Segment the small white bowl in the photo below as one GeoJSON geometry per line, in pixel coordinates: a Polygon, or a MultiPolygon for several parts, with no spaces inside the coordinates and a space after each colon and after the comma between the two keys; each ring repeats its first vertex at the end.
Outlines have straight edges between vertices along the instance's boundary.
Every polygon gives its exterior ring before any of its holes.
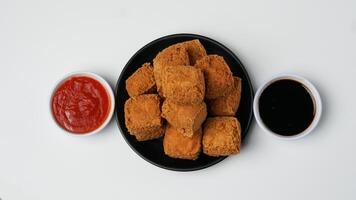
{"type": "Polygon", "coordinates": [[[291,74],[281,74],[274,77],[270,80],[264,83],[256,92],[253,105],[254,115],[258,125],[266,132],[280,139],[287,140],[292,140],[301,138],[309,134],[317,125],[320,120],[322,112],[322,102],[319,93],[313,84],[304,78],[300,76],[291,74]],[[314,103],[315,111],[314,119],[307,129],[306,129],[300,133],[292,136],[284,136],[273,132],[268,128],[266,126],[263,122],[260,116],[259,107],[259,100],[261,95],[266,88],[273,83],[279,80],[284,80],[286,79],[293,80],[298,82],[304,85],[309,91],[314,103]]]}
{"type": "Polygon", "coordinates": [[[87,136],[92,135],[99,132],[100,131],[109,123],[113,115],[115,106],[115,99],[113,91],[111,87],[105,79],[98,75],[94,73],[90,72],[73,72],[66,75],[59,80],[57,82],[51,92],[51,94],[49,104],[50,110],[50,114],[53,120],[57,126],[58,127],[66,133],[73,136],[87,136]],[[57,91],[58,87],[62,85],[62,83],[71,78],[77,76],[84,76],[92,78],[98,81],[105,88],[107,93],[108,93],[110,102],[110,106],[111,106],[107,117],[100,127],[92,131],[85,133],[83,133],[79,134],[68,131],[58,124],[54,116],[53,117],[52,104],[53,96],[56,91],[57,91]]]}

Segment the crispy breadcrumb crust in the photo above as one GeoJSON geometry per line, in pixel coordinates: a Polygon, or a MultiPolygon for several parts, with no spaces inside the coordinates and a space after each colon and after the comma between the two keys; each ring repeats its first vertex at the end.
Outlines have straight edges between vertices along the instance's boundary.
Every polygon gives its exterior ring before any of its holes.
{"type": "Polygon", "coordinates": [[[168,99],[175,102],[183,104],[198,104],[204,100],[205,92],[205,83],[204,76],[201,70],[197,68],[190,66],[169,66],[165,68],[165,71],[162,77],[162,86],[163,96],[168,99]]]}
{"type": "Polygon", "coordinates": [[[179,132],[172,126],[168,126],[166,130],[163,142],[163,145],[165,154],[169,156],[169,157],[182,159],[195,160],[197,159],[201,151],[201,145],[202,131],[200,127],[194,134],[193,137],[187,137],[183,135],[179,132]]]}
{"type": "Polygon", "coordinates": [[[188,137],[192,137],[195,131],[200,128],[202,124],[206,118],[207,114],[207,108],[205,103],[203,102],[199,104],[177,104],[167,99],[163,102],[162,109],[162,117],[166,119],[169,123],[177,129],[177,131],[184,135],[188,137]]]}
{"type": "Polygon", "coordinates": [[[240,103],[242,86],[241,85],[242,83],[240,78],[238,77],[234,77],[234,86],[231,92],[221,97],[208,101],[209,109],[208,108],[209,112],[212,116],[234,116],[236,113],[240,103]]]}
{"type": "Polygon", "coordinates": [[[203,141],[202,139],[203,147],[203,152],[210,156],[225,156],[233,154],[236,154],[240,152],[241,136],[241,130],[239,121],[233,117],[215,117],[213,118],[208,118],[204,124],[203,129],[203,141]]]}
{"type": "Polygon", "coordinates": [[[187,42],[177,43],[180,44],[186,48],[189,56],[190,64],[193,65],[197,62],[196,61],[206,56],[208,56],[207,55],[206,51],[204,47],[199,40],[200,39],[193,39],[195,40],[185,41],[187,42]]]}
{"type": "Polygon", "coordinates": [[[201,59],[196,62],[195,66],[203,71],[205,79],[206,88],[206,92],[205,97],[208,99],[215,99],[219,97],[223,96],[231,91],[234,85],[233,75],[229,67],[222,56],[214,55],[209,55],[201,59]]]}
{"type": "Polygon", "coordinates": [[[161,78],[167,66],[190,65],[189,56],[187,50],[184,46],[177,44],[168,47],[163,50],[157,54],[153,61],[153,66],[154,76],[157,88],[158,93],[162,96],[162,85],[161,78]]]}
{"type": "Polygon", "coordinates": [[[160,97],[156,94],[146,94],[138,96],[129,98],[125,103],[125,123],[128,130],[132,135],[138,132],[149,131],[158,128],[162,126],[161,111],[160,107],[161,103],[160,97]]]}
{"type": "Polygon", "coordinates": [[[142,94],[154,92],[155,90],[155,81],[154,77],[153,68],[150,63],[144,63],[141,67],[134,72],[126,81],[126,89],[130,97],[137,96],[142,94]]]}
{"type": "Polygon", "coordinates": [[[149,130],[135,133],[135,136],[138,141],[145,141],[155,139],[162,137],[165,133],[165,129],[163,125],[162,127],[156,128],[149,130]]]}

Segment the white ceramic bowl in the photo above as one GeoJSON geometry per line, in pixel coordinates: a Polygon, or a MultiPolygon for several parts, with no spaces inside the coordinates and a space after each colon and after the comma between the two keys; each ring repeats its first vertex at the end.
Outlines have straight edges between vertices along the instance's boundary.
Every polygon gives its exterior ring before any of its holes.
{"type": "Polygon", "coordinates": [[[272,79],[264,83],[257,91],[255,95],[253,106],[254,114],[256,120],[259,126],[266,132],[280,139],[289,140],[298,139],[307,135],[316,127],[321,117],[322,111],[322,103],[321,98],[318,92],[313,84],[304,78],[300,76],[291,74],[282,74],[272,78],[272,79]],[[279,80],[283,80],[286,79],[293,80],[299,82],[305,86],[308,89],[311,96],[312,97],[315,109],[315,113],[314,118],[312,122],[307,129],[300,133],[292,136],[284,136],[273,132],[268,128],[266,126],[263,122],[260,116],[259,107],[259,100],[262,93],[268,86],[275,82],[279,80]]]}
{"type": "Polygon", "coordinates": [[[115,106],[115,100],[113,91],[111,87],[107,82],[107,81],[100,76],[94,73],[90,72],[74,72],[66,75],[58,81],[57,82],[51,92],[51,94],[49,102],[50,114],[54,122],[57,126],[58,127],[66,133],[73,136],[87,136],[92,135],[99,132],[100,131],[109,123],[113,115],[115,106]],[[77,76],[84,76],[92,78],[96,80],[101,83],[101,84],[106,90],[109,96],[110,104],[111,106],[108,115],[106,119],[101,126],[94,130],[86,133],[83,133],[79,134],[73,133],[65,129],[57,123],[52,111],[52,99],[54,94],[62,83],[70,78],[75,77],[77,76]]]}

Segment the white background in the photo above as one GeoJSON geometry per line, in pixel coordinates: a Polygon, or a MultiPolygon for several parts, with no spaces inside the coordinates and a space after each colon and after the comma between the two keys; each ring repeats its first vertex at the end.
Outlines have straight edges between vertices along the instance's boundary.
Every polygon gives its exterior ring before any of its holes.
{"type": "Polygon", "coordinates": [[[5,200],[24,200],[103,199],[107,200],[128,199],[303,199],[356,199],[356,105],[356,0],[332,1],[261,1],[175,1],[93,1],[85,0],[37,1],[0,0],[0,144],[0,199],[5,200]],[[217,40],[231,48],[244,63],[256,88],[273,75],[284,72],[296,73],[307,78],[317,86],[324,101],[324,114],[318,128],[310,135],[298,141],[281,141],[265,133],[254,123],[244,144],[240,155],[231,157],[216,165],[201,171],[182,173],[164,170],[147,163],[133,152],[125,142],[113,120],[99,135],[82,138],[72,137],[64,134],[55,126],[50,117],[48,108],[50,91],[56,81],[64,75],[73,71],[91,71],[103,76],[114,86],[123,66],[136,51],[148,42],[165,35],[183,32],[201,34],[217,40]]]}

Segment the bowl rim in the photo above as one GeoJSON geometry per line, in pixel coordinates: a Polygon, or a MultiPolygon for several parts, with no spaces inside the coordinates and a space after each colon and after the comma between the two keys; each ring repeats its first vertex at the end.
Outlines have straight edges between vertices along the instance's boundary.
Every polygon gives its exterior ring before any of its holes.
{"type": "Polygon", "coordinates": [[[84,71],[76,71],[64,75],[62,78],[58,79],[54,85],[51,90],[51,94],[49,100],[49,110],[52,120],[60,130],[62,130],[65,134],[77,137],[81,137],[88,136],[95,134],[99,132],[107,126],[111,120],[115,110],[115,96],[111,87],[107,81],[104,78],[97,74],[92,72],[84,71]],[[67,130],[60,125],[58,123],[53,115],[52,104],[54,94],[61,85],[66,81],[71,78],[78,76],[85,76],[91,78],[92,78],[97,81],[105,88],[110,100],[110,109],[106,119],[105,120],[99,127],[89,132],[83,133],[78,134],[67,130]]]}
{"type": "MultiPolygon", "coordinates": [[[[250,77],[245,67],[237,56],[231,50],[221,43],[215,40],[208,37],[197,34],[187,33],[178,33],[176,34],[172,34],[160,37],[148,43],[142,47],[134,54],[130,58],[126,63],[124,67],[121,71],[114,90],[115,98],[118,94],[119,84],[123,78],[123,72],[127,70],[134,59],[138,55],[143,51],[148,48],[152,45],[160,41],[176,37],[193,37],[196,39],[203,39],[208,41],[220,47],[229,54],[233,57],[233,59],[237,61],[241,67],[244,74],[246,74],[246,80],[250,88],[251,104],[252,105],[249,110],[251,114],[248,119],[246,128],[242,137],[243,139],[247,134],[253,121],[253,109],[254,91],[253,86],[251,82],[250,77]]],[[[121,134],[125,141],[134,152],[138,155],[144,160],[151,164],[160,168],[173,171],[184,172],[195,171],[205,169],[218,163],[229,156],[222,156],[210,163],[202,166],[187,168],[181,169],[183,168],[168,167],[155,162],[147,158],[132,146],[130,142],[125,135],[125,132],[121,126],[118,117],[118,111],[115,107],[115,115],[114,117],[121,134]]]]}
{"type": "Polygon", "coordinates": [[[274,76],[263,83],[258,89],[255,95],[253,105],[254,115],[257,122],[258,126],[262,128],[263,131],[279,139],[284,140],[295,140],[304,137],[312,132],[317,126],[321,118],[322,114],[322,101],[319,93],[315,86],[311,82],[305,78],[299,75],[290,73],[281,73],[274,76]],[[315,115],[311,124],[303,131],[295,135],[290,136],[286,136],[280,135],[272,131],[265,125],[260,116],[259,107],[259,100],[261,95],[266,88],[275,82],[279,80],[286,80],[284,79],[292,80],[296,81],[302,84],[307,89],[311,96],[313,100],[315,107],[315,115]]]}

